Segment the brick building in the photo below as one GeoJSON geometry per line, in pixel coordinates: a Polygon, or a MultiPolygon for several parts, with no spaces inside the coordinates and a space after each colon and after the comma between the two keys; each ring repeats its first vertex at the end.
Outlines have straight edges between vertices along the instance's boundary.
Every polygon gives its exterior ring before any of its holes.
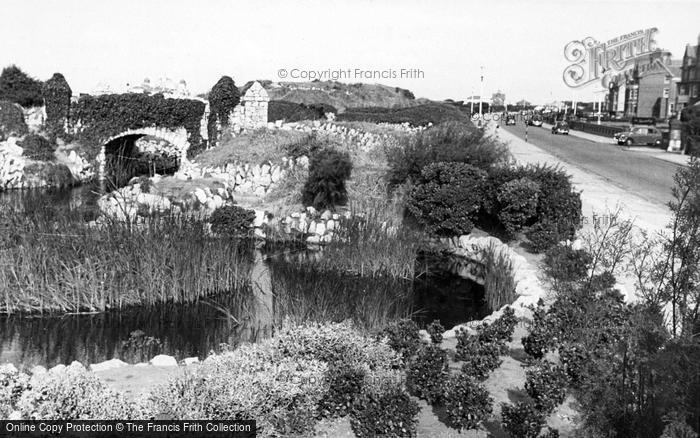
{"type": "Polygon", "coordinates": [[[677,89],[675,82],[679,81],[681,61],[672,60],[670,52],[657,52],[635,60],[633,67],[617,75],[611,80],[606,101],[607,111],[611,114],[628,118],[635,117],[651,117],[665,119],[671,116],[675,110],[677,89]]]}
{"type": "Polygon", "coordinates": [[[700,55],[700,35],[698,35],[698,44],[694,45],[687,44],[686,46],[680,70],[680,79],[677,85],[677,95],[676,106],[679,111],[688,106],[692,105],[700,100],[700,62],[698,62],[700,55]]]}

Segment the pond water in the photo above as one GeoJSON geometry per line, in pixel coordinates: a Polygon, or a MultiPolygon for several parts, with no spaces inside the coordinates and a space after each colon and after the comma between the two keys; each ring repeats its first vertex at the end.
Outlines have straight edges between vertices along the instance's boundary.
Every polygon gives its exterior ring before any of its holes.
{"type": "MultiPolygon", "coordinates": [[[[0,364],[8,362],[25,369],[38,365],[50,367],[60,363],[67,364],[75,360],[88,364],[116,358],[132,363],[146,362],[157,353],[171,355],[179,360],[188,357],[204,358],[212,351],[219,351],[223,344],[234,346],[242,342],[254,342],[268,336],[288,317],[298,320],[322,320],[339,321],[350,319],[365,327],[376,327],[383,322],[410,316],[422,327],[438,318],[446,328],[473,319],[482,318],[490,312],[485,305],[483,287],[444,269],[445,264],[437,257],[420,256],[416,271],[423,273],[412,281],[383,278],[365,278],[337,272],[317,272],[301,263],[263,249],[255,252],[250,284],[242,290],[232,291],[192,303],[166,303],[155,306],[99,313],[52,316],[0,315],[0,364]]],[[[86,219],[95,215],[95,188],[84,187],[68,191],[31,193],[31,203],[52,203],[59,212],[62,207],[82,208],[86,219]]],[[[26,203],[27,193],[0,193],[0,201],[26,203]]]]}

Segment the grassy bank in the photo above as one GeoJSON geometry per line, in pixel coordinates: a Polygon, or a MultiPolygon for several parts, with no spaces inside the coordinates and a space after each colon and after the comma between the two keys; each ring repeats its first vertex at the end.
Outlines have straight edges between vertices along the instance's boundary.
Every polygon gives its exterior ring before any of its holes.
{"type": "Polygon", "coordinates": [[[149,219],[138,226],[116,221],[91,226],[79,218],[74,210],[55,212],[32,209],[22,212],[9,206],[2,209],[0,221],[3,231],[0,236],[0,311],[5,313],[26,312],[67,312],[100,311],[134,305],[148,305],[165,301],[182,302],[191,301],[215,293],[240,290],[248,278],[249,260],[245,245],[233,240],[213,239],[208,236],[203,222],[193,219],[181,219],[173,216],[149,219]]]}

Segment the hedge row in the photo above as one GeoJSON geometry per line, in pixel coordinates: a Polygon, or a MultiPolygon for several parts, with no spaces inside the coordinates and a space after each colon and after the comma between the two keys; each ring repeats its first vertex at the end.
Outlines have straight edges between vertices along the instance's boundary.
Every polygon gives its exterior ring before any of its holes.
{"type": "Polygon", "coordinates": [[[363,121],[377,123],[408,123],[413,126],[425,126],[429,124],[435,125],[446,122],[454,121],[471,124],[468,114],[449,104],[431,103],[403,108],[378,108],[374,107],[364,108],[348,108],[343,114],[338,114],[337,119],[340,121],[363,121]]]}

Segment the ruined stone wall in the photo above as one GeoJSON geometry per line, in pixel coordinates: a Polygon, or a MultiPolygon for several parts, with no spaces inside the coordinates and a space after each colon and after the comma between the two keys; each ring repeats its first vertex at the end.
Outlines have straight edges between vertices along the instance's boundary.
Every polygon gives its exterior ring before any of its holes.
{"type": "Polygon", "coordinates": [[[235,129],[254,129],[267,126],[268,118],[268,111],[269,97],[266,91],[257,80],[246,92],[242,98],[240,104],[236,106],[231,114],[229,122],[235,129]]]}

